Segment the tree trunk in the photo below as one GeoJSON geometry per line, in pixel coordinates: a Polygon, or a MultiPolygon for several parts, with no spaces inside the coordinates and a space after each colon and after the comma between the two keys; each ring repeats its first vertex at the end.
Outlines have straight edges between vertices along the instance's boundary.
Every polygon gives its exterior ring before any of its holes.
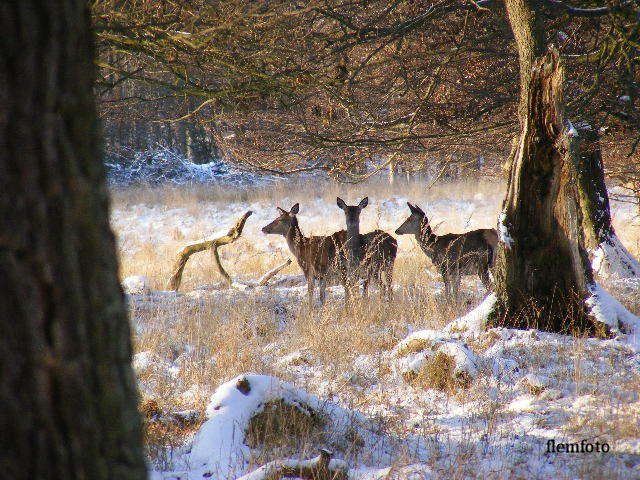
{"type": "MultiPolygon", "coordinates": [[[[497,302],[490,323],[517,328],[538,328],[551,331],[601,333],[592,319],[584,302],[593,281],[591,268],[585,248],[579,190],[577,186],[579,162],[575,129],[565,118],[563,92],[564,75],[557,49],[543,56],[537,56],[542,35],[537,23],[535,9],[526,0],[507,0],[507,9],[520,54],[521,76],[522,80],[520,114],[521,134],[510,171],[507,193],[499,223],[501,241],[497,253],[495,279],[497,302]]],[[[602,176],[602,169],[595,168],[590,174],[602,176]]]]}
{"type": "Polygon", "coordinates": [[[141,479],[146,478],[134,376],[130,365],[131,351],[129,324],[118,279],[114,237],[108,223],[108,202],[104,168],[100,160],[92,87],[94,78],[88,5],[79,1],[56,1],[10,0],[0,5],[0,27],[4,47],[0,51],[0,269],[0,331],[0,422],[3,477],[15,479],[54,478],[77,479],[141,479]]]}
{"type": "Polygon", "coordinates": [[[598,132],[594,129],[588,127],[580,129],[580,153],[578,157],[577,175],[580,206],[583,214],[583,228],[586,247],[594,259],[592,265],[596,273],[602,278],[614,276],[625,278],[640,276],[640,264],[626,249],[617,237],[612,222],[610,211],[609,199],[603,173],[603,165],[598,132]]]}

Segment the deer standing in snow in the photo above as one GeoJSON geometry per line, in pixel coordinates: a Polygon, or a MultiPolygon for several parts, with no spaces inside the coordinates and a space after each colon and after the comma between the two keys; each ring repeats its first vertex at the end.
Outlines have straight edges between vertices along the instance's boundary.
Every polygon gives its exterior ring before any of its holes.
{"type": "Polygon", "coordinates": [[[445,296],[457,300],[459,287],[462,275],[477,274],[486,288],[490,286],[489,268],[493,266],[498,240],[496,229],[481,229],[459,234],[452,233],[440,236],[436,235],[431,229],[426,214],[417,206],[407,202],[411,213],[405,221],[394,233],[399,234],[413,234],[424,252],[430,259],[442,277],[445,285],[445,296]]]}
{"type": "Polygon", "coordinates": [[[274,221],[263,227],[262,232],[268,234],[279,234],[284,236],[290,249],[304,273],[308,288],[308,296],[309,304],[312,304],[316,279],[319,284],[319,297],[322,304],[325,300],[325,291],[328,280],[336,279],[342,282],[344,275],[342,270],[343,262],[339,257],[345,241],[345,230],[340,231],[328,236],[317,236],[305,237],[300,230],[296,216],[299,211],[299,206],[297,202],[288,212],[277,206],[280,215],[274,221]]]}
{"type": "Polygon", "coordinates": [[[344,281],[345,291],[345,301],[348,302],[351,290],[358,279],[364,279],[364,296],[368,294],[368,286],[371,279],[375,279],[380,288],[382,298],[387,297],[390,301],[392,294],[392,288],[393,268],[397,252],[397,240],[383,230],[377,230],[364,234],[360,234],[360,213],[368,204],[368,197],[363,198],[357,206],[348,206],[341,198],[337,196],[337,205],[344,211],[346,219],[346,236],[344,248],[344,257],[346,277],[344,281]]]}

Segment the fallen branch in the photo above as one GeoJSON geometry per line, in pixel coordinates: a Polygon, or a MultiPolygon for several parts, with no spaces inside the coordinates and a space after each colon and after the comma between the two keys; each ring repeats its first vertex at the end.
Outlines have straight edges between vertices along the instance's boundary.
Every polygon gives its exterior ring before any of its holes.
{"type": "Polygon", "coordinates": [[[270,280],[273,277],[283,269],[292,263],[288,258],[285,262],[272,269],[267,272],[260,278],[256,284],[257,287],[265,286],[270,280]]]}
{"type": "Polygon", "coordinates": [[[248,210],[239,218],[231,229],[224,235],[220,237],[201,239],[188,244],[177,254],[173,269],[173,273],[169,279],[167,289],[177,291],[181,283],[182,275],[185,266],[190,256],[203,250],[212,249],[217,268],[221,275],[225,278],[229,289],[233,283],[230,277],[221,264],[217,249],[218,247],[233,243],[241,236],[244,225],[249,216],[254,212],[248,210]]]}
{"type": "Polygon", "coordinates": [[[348,477],[347,468],[345,462],[336,459],[332,460],[333,452],[322,449],[319,456],[309,460],[296,460],[290,459],[273,461],[266,464],[254,471],[236,480],[279,480],[283,478],[296,478],[306,480],[346,480],[348,477]]]}

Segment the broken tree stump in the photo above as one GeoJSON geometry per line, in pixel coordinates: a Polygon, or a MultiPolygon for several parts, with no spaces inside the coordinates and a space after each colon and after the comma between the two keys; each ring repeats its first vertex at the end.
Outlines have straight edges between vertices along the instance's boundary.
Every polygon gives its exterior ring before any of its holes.
{"type": "Polygon", "coordinates": [[[167,289],[177,291],[181,283],[182,274],[188,260],[192,254],[208,249],[212,249],[216,265],[220,273],[225,279],[230,289],[233,283],[230,277],[221,264],[217,249],[221,246],[230,244],[236,241],[241,235],[246,221],[253,212],[248,210],[241,216],[225,235],[219,237],[207,238],[194,241],[189,243],[177,254],[173,269],[173,273],[168,282],[167,289]]]}

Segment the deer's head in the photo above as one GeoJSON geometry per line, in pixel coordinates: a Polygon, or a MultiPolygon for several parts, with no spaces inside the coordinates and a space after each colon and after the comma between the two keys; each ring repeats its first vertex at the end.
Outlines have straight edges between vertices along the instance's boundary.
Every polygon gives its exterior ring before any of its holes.
{"type": "Polygon", "coordinates": [[[277,208],[280,214],[277,218],[267,225],[262,228],[262,232],[268,234],[275,234],[286,235],[289,231],[297,222],[296,215],[299,211],[299,205],[297,202],[288,212],[278,206],[277,208]]]}
{"type": "Polygon", "coordinates": [[[358,205],[352,206],[347,205],[340,197],[337,197],[337,203],[338,207],[342,209],[345,213],[347,228],[351,225],[359,225],[359,219],[361,211],[368,205],[368,197],[363,198],[358,205]]]}
{"type": "Polygon", "coordinates": [[[420,234],[422,223],[429,223],[425,212],[416,205],[412,205],[411,203],[407,202],[407,204],[411,212],[410,216],[404,221],[402,225],[398,227],[394,232],[399,235],[406,234],[420,234]]]}

